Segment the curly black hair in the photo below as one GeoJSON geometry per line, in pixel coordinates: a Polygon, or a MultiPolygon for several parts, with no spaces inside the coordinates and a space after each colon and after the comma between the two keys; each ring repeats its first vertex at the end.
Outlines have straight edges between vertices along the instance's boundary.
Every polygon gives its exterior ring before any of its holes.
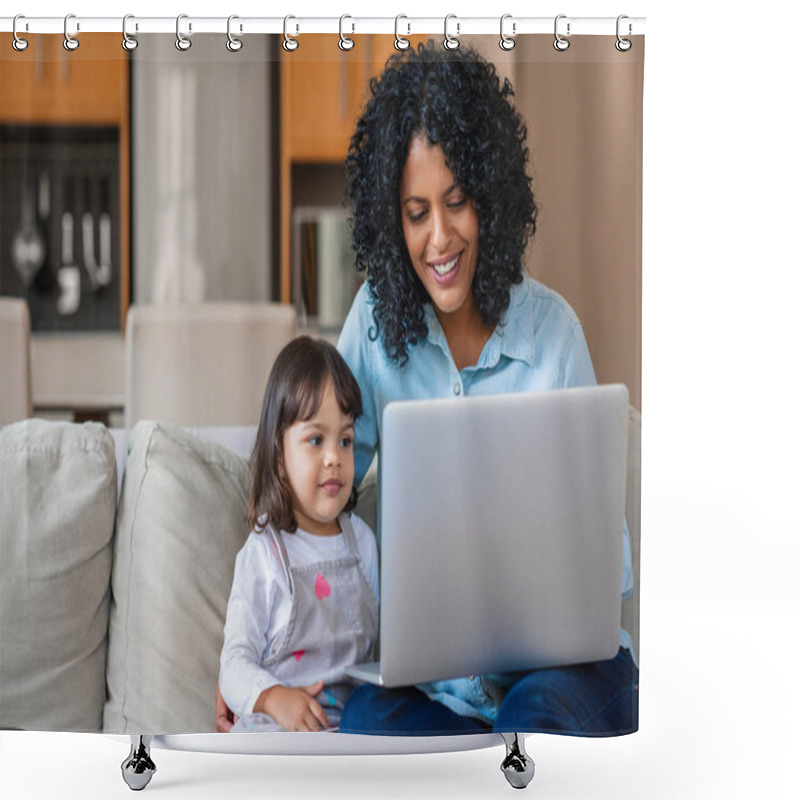
{"type": "Polygon", "coordinates": [[[526,127],[509,99],[515,94],[507,78],[501,83],[493,64],[465,45],[452,52],[430,42],[390,57],[381,76],[370,80],[370,96],[352,138],[345,164],[357,270],[366,271],[368,287],[374,303],[372,340],[382,334],[387,357],[401,365],[408,360],[408,347],[428,335],[422,306],[430,299],[412,266],[403,235],[399,189],[411,139],[423,131],[431,144],[439,144],[459,187],[474,201],[479,222],[478,255],[473,287],[475,302],[485,324],[496,325],[508,306],[511,286],[523,279],[522,257],[528,241],[535,231],[537,211],[527,170],[526,127]]]}

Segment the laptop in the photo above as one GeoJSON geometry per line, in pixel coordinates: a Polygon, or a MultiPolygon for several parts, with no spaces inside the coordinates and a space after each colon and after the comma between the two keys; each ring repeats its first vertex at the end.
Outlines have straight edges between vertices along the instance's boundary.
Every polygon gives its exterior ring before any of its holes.
{"type": "Polygon", "coordinates": [[[384,409],[380,470],[381,605],[379,663],[357,665],[346,670],[350,676],[390,688],[464,676],[556,666],[614,658],[619,648],[629,392],[622,384],[595,387],[462,398],[393,402],[384,409]]]}

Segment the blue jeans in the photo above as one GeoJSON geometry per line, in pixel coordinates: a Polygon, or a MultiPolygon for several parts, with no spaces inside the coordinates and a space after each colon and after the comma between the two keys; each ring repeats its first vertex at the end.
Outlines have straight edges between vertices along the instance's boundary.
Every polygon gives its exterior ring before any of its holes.
{"type": "Polygon", "coordinates": [[[523,674],[511,687],[503,699],[492,728],[481,719],[460,716],[442,704],[429,699],[425,693],[414,687],[386,689],[368,684],[361,685],[350,695],[342,714],[339,731],[349,733],[392,735],[446,735],[497,732],[531,732],[597,736],[622,735],[638,730],[638,671],[628,650],[620,649],[616,657],[607,661],[556,668],[536,670],[523,674]]]}

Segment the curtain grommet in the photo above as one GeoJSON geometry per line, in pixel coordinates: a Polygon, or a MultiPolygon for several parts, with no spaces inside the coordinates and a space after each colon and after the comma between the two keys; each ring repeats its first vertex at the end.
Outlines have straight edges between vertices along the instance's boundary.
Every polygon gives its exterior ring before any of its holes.
{"type": "MultiPolygon", "coordinates": [[[[76,19],[76,14],[66,14],[64,22],[64,37],[63,46],[67,51],[72,52],[78,49],[80,43],[77,38],[69,34],[68,28],[70,19],[76,19]]],[[[76,23],[76,32],[79,32],[80,28],[79,23],[76,23]]]]}
{"type": "MultiPolygon", "coordinates": [[[[231,30],[231,24],[234,19],[239,19],[238,15],[232,15],[228,17],[227,26],[227,39],[226,46],[229,51],[233,53],[239,52],[243,46],[243,41],[240,39],[233,36],[231,30]]],[[[241,31],[241,25],[240,27],[240,33],[241,31]]]]}
{"type": "MultiPolygon", "coordinates": [[[[352,38],[346,37],[343,32],[343,24],[346,19],[352,19],[351,15],[345,14],[340,17],[339,24],[339,40],[338,45],[341,51],[349,51],[353,49],[355,42],[352,38]]],[[[354,24],[353,29],[354,31],[354,24]]]]}
{"type": "Polygon", "coordinates": [[[297,38],[289,36],[287,28],[289,20],[297,19],[291,15],[287,15],[284,19],[283,32],[284,40],[282,44],[284,50],[288,52],[293,52],[297,50],[299,46],[299,42],[297,38]]]}
{"type": "Polygon", "coordinates": [[[460,24],[457,19],[457,15],[453,14],[449,14],[445,16],[444,25],[444,35],[443,46],[448,50],[457,50],[460,44],[458,37],[460,30],[460,24]],[[448,26],[450,19],[456,19],[456,34],[454,37],[449,33],[448,26]]]}
{"type": "MultiPolygon", "coordinates": [[[[616,41],[615,46],[618,51],[623,52],[628,52],[632,47],[632,43],[630,39],[624,38],[621,36],[620,29],[620,24],[623,19],[629,19],[628,15],[621,15],[617,17],[616,26],[616,41]]],[[[630,35],[632,31],[632,27],[630,23],[628,25],[628,35],[630,35]]]]}
{"type": "MultiPolygon", "coordinates": [[[[557,51],[562,52],[568,49],[570,45],[569,39],[563,36],[559,33],[559,21],[568,17],[564,14],[560,14],[555,17],[554,26],[554,47],[557,51]]],[[[566,29],[566,36],[568,37],[571,32],[571,26],[569,22],[567,22],[566,29]]]]}
{"type": "MultiPolygon", "coordinates": [[[[179,51],[184,52],[188,50],[192,45],[191,40],[182,34],[180,28],[181,19],[189,18],[187,14],[179,14],[176,20],[176,39],[175,46],[179,51]]],[[[189,28],[191,33],[191,22],[189,28]]]]}
{"type": "MultiPolygon", "coordinates": [[[[399,35],[399,20],[409,18],[405,15],[402,14],[395,17],[395,37],[394,46],[396,50],[401,51],[407,50],[410,46],[410,40],[399,35]]],[[[410,34],[410,24],[407,22],[408,34],[410,34]]]]}
{"type": "Polygon", "coordinates": [[[511,50],[515,47],[515,40],[513,37],[516,33],[516,25],[512,20],[512,35],[508,36],[504,31],[504,24],[506,19],[512,18],[512,14],[503,14],[500,20],[500,36],[499,47],[503,50],[507,52],[511,50]]]}
{"type": "MultiPolygon", "coordinates": [[[[135,50],[138,45],[138,41],[135,37],[131,36],[127,33],[127,20],[136,18],[131,14],[127,14],[123,17],[122,26],[122,34],[123,38],[121,44],[124,49],[129,52],[135,50]]],[[[138,23],[135,28],[138,30],[138,23]]]]}
{"type": "Polygon", "coordinates": [[[12,26],[12,33],[13,35],[12,46],[17,52],[22,52],[28,48],[29,44],[28,40],[20,37],[17,32],[17,24],[19,19],[25,19],[25,15],[19,14],[14,16],[12,26]]]}

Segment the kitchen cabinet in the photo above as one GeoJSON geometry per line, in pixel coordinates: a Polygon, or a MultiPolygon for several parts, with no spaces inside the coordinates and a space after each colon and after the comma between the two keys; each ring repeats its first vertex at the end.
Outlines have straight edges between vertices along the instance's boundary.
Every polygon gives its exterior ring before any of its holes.
{"type": "Polygon", "coordinates": [[[121,47],[121,36],[115,33],[79,35],[80,47],[71,53],[63,48],[63,35],[25,34],[30,46],[20,53],[13,49],[11,33],[0,34],[0,138],[2,142],[2,218],[0,222],[0,293],[26,297],[32,318],[31,363],[34,410],[36,414],[108,420],[108,412],[123,406],[123,332],[130,296],[130,54],[121,47]],[[33,219],[46,256],[42,267],[28,284],[19,265],[18,232],[33,219]],[[80,277],[79,310],[65,314],[60,279],[68,250],[73,253],[72,274],[80,277]],[[67,237],[64,220],[69,216],[72,235],[67,237]]]}
{"type": "Polygon", "coordinates": [[[34,124],[121,124],[127,121],[128,69],[129,55],[120,45],[120,35],[95,33],[86,36],[77,50],[69,52],[64,49],[62,35],[28,34],[29,47],[20,53],[12,48],[12,34],[0,34],[0,119],[4,122],[22,122],[34,124]]]}
{"type": "MultiPolygon", "coordinates": [[[[394,52],[394,35],[354,35],[355,46],[350,51],[343,51],[338,47],[339,35],[316,35],[299,38],[300,46],[293,52],[281,51],[280,63],[281,125],[280,148],[280,177],[281,195],[280,218],[280,297],[283,302],[291,302],[293,298],[291,261],[293,190],[293,168],[319,166],[321,176],[326,166],[343,164],[355,126],[369,92],[369,83],[372,77],[381,73],[387,58],[394,52]]],[[[340,202],[345,190],[343,184],[333,203],[340,202]]],[[[411,37],[412,47],[426,37],[411,37]]],[[[306,168],[304,175],[314,174],[306,168]]]]}
{"type": "MultiPolygon", "coordinates": [[[[9,150],[13,143],[21,143],[20,151],[25,159],[25,142],[30,141],[27,158],[37,163],[19,165],[19,175],[47,168],[51,177],[59,174],[59,167],[43,167],[42,148],[49,148],[43,159],[57,159],[56,150],[73,147],[69,157],[70,186],[51,185],[54,204],[68,211],[67,204],[80,198],[81,210],[94,211],[99,225],[99,211],[112,212],[114,282],[107,287],[114,290],[114,328],[122,330],[130,298],[130,159],[129,76],[130,54],[122,48],[119,34],[94,33],[80,37],[81,47],[71,52],[63,48],[63,36],[51,34],[25,34],[30,46],[22,53],[12,49],[12,34],[0,34],[0,121],[9,150]],[[113,176],[100,176],[101,167],[90,165],[95,141],[110,142],[113,150],[113,176]],[[85,168],[73,154],[82,148],[87,160],[85,168]],[[114,197],[108,198],[109,186],[113,187],[114,197]]],[[[9,230],[19,225],[13,201],[17,190],[23,196],[31,187],[10,186],[4,183],[3,224],[9,230]]],[[[60,322],[56,319],[42,320],[51,304],[44,299],[37,305],[31,297],[33,329],[57,329],[60,322]]],[[[77,317],[60,321],[69,331],[93,327],[85,318],[77,317]]],[[[59,247],[61,231],[54,220],[52,242],[56,257],[62,257],[64,247],[59,247]]],[[[25,294],[4,272],[4,293],[25,294]]],[[[76,259],[80,261],[79,233],[75,234],[76,259]]],[[[84,313],[99,302],[93,299],[85,304],[84,313]]],[[[101,314],[103,328],[108,329],[107,314],[101,314]]],[[[75,219],[75,229],[80,229],[80,221],[75,219]]]]}

